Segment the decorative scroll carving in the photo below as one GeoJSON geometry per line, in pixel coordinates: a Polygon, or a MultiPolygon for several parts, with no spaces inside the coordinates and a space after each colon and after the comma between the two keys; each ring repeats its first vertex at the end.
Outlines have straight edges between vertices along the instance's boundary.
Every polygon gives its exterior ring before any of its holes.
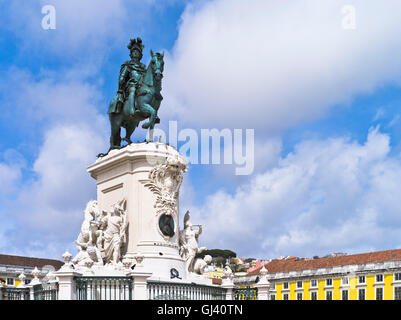
{"type": "Polygon", "coordinates": [[[173,216],[177,216],[177,206],[179,190],[183,179],[183,174],[186,170],[187,165],[183,160],[177,157],[168,157],[165,162],[154,167],[149,174],[149,180],[144,181],[144,185],[152,191],[156,195],[156,199],[154,207],[156,208],[156,212],[159,216],[163,214],[173,216]]]}

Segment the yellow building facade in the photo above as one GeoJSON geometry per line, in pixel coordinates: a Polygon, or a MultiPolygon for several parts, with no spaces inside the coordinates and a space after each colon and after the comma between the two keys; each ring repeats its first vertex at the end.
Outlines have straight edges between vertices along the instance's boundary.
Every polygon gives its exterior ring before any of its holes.
{"type": "Polygon", "coordinates": [[[271,287],[270,294],[271,300],[401,300],[401,281],[394,280],[396,277],[401,279],[401,269],[399,273],[381,274],[376,274],[364,275],[366,282],[359,283],[359,276],[332,277],[328,275],[323,279],[286,279],[281,282],[277,281],[271,283],[271,287]],[[383,281],[377,281],[377,275],[379,279],[383,278],[383,281]]]}
{"type": "MultiPolygon", "coordinates": [[[[268,277],[270,284],[269,296],[271,300],[401,300],[401,250],[389,250],[355,255],[349,255],[310,259],[300,259],[293,256],[291,260],[283,259],[277,259],[269,262],[264,266],[268,271],[268,277]]],[[[253,275],[258,273],[253,271],[253,275]]]]}

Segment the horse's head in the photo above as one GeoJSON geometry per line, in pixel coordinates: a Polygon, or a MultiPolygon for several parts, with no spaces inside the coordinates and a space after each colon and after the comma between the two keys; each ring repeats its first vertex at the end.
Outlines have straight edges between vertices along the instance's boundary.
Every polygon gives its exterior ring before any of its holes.
{"type": "Polygon", "coordinates": [[[87,203],[84,213],[85,216],[85,220],[93,220],[97,215],[98,217],[99,211],[98,203],[96,200],[92,200],[87,203]]]}
{"type": "Polygon", "coordinates": [[[164,63],[164,59],[163,61],[164,56],[164,52],[160,53],[153,53],[152,49],[150,52],[151,56],[151,63],[152,71],[154,75],[155,78],[159,80],[160,79],[163,77],[164,63]]]}

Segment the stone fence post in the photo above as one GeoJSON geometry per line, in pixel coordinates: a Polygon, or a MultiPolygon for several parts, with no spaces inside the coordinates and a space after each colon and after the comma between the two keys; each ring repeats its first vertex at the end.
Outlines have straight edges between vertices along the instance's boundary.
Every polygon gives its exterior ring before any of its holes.
{"type": "Polygon", "coordinates": [[[30,291],[30,300],[35,300],[34,293],[34,286],[41,283],[39,279],[39,277],[41,273],[38,269],[39,268],[35,267],[31,274],[35,277],[32,280],[26,287],[28,287],[30,291]]]}
{"type": "Polygon", "coordinates": [[[58,300],[75,300],[77,299],[76,294],[76,284],[74,278],[78,276],[82,276],[82,274],[78,272],[71,270],[61,270],[55,273],[55,274],[58,280],[59,285],[58,300]]]}
{"type": "Polygon", "coordinates": [[[135,300],[148,300],[149,298],[148,296],[147,279],[152,276],[152,272],[147,272],[143,270],[139,269],[140,270],[134,271],[129,273],[128,276],[132,277],[133,281],[132,290],[132,299],[135,300]]]}
{"type": "Polygon", "coordinates": [[[233,281],[233,277],[228,277],[224,279],[223,278],[222,288],[223,288],[227,289],[226,294],[225,300],[234,300],[234,298],[233,294],[235,285],[234,285],[233,281]]]}
{"type": "Polygon", "coordinates": [[[264,265],[260,271],[260,279],[258,283],[253,286],[258,289],[258,300],[269,300],[269,294],[270,284],[267,278],[267,274],[268,272],[264,265]]]}
{"type": "Polygon", "coordinates": [[[137,263],[135,269],[129,273],[128,272],[128,276],[132,277],[133,281],[132,288],[132,300],[148,300],[149,298],[148,294],[147,279],[152,276],[152,272],[148,272],[144,267],[142,263],[144,257],[141,255],[137,255],[134,257],[137,263]]]}
{"type": "Polygon", "coordinates": [[[65,263],[58,271],[54,273],[58,281],[59,285],[58,300],[77,300],[76,293],[76,284],[74,278],[82,275],[82,274],[74,270],[71,263],[72,256],[67,250],[62,256],[65,262],[65,263]]]}

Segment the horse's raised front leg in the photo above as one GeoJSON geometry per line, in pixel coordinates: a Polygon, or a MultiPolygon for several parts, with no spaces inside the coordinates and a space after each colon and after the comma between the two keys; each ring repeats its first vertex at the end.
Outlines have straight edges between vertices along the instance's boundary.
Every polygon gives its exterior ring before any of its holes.
{"type": "Polygon", "coordinates": [[[147,129],[155,124],[156,112],[149,104],[144,104],[142,107],[142,111],[145,115],[149,117],[149,118],[148,122],[144,123],[142,126],[142,128],[147,129]]]}

